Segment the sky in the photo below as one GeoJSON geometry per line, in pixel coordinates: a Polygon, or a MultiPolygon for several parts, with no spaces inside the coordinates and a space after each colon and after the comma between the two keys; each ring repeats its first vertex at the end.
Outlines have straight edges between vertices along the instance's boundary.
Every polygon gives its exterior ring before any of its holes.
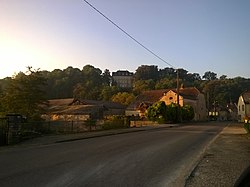
{"type": "Polygon", "coordinates": [[[91,4],[137,40],[167,62],[161,61],[132,40],[108,21],[82,0],[0,0],[0,78],[11,76],[18,72],[27,70],[27,66],[31,66],[35,69],[52,71],[56,69],[64,69],[70,66],[81,69],[89,64],[102,70],[108,69],[112,72],[119,70],[127,70],[134,72],[140,65],[156,65],[161,69],[167,67],[182,68],[191,73],[199,73],[202,77],[206,71],[216,72],[218,76],[225,75],[231,78],[240,77],[250,78],[250,0],[125,0],[87,0],[91,4]]]}

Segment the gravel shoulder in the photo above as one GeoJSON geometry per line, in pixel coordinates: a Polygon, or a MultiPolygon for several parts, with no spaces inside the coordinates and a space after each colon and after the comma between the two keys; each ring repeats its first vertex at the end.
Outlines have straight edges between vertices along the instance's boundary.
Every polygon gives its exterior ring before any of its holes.
{"type": "Polygon", "coordinates": [[[207,187],[222,186],[229,187],[234,185],[237,180],[248,166],[250,166],[250,135],[245,134],[245,131],[240,123],[230,123],[221,133],[215,140],[207,149],[202,157],[200,161],[193,171],[189,177],[186,182],[186,187],[207,187]]]}

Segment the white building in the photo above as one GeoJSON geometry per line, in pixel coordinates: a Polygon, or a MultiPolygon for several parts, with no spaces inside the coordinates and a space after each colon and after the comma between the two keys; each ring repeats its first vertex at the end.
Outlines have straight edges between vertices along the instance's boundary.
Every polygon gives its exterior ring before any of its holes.
{"type": "Polygon", "coordinates": [[[125,88],[132,88],[133,78],[133,73],[128,71],[122,71],[120,70],[116,72],[112,72],[112,78],[114,82],[118,87],[125,88]]]}
{"type": "Polygon", "coordinates": [[[244,92],[239,96],[238,103],[238,119],[240,122],[244,122],[244,121],[246,117],[250,118],[250,91],[246,91],[244,92]]]}

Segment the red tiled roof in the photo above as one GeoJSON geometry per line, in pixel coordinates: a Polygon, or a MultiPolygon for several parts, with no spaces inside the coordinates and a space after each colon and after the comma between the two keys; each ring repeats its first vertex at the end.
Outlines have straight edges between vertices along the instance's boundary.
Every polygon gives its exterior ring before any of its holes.
{"type": "Polygon", "coordinates": [[[169,91],[168,89],[164,89],[162,90],[155,90],[145,91],[138,96],[137,97],[134,102],[130,104],[127,108],[128,109],[134,110],[134,109],[138,108],[138,106],[142,103],[152,104],[160,100],[161,98],[164,94],[165,93],[169,91]]]}
{"type": "MultiPolygon", "coordinates": [[[[180,88],[179,93],[183,98],[189,99],[193,99],[193,100],[197,99],[197,98],[200,93],[200,92],[197,88],[193,87],[188,87],[186,88],[180,88]]],[[[171,91],[177,92],[176,89],[174,89],[171,91]]]]}

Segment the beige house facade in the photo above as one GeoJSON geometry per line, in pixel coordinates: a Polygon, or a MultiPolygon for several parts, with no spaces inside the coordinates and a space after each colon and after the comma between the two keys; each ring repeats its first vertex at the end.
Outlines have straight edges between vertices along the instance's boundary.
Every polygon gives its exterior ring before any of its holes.
{"type": "MultiPolygon", "coordinates": [[[[197,121],[203,121],[207,119],[207,112],[205,99],[204,94],[203,94],[197,89],[193,87],[189,87],[191,88],[180,88],[179,93],[179,102],[180,106],[182,106],[189,105],[193,107],[195,114],[194,120],[197,121]]],[[[169,91],[164,94],[164,95],[160,100],[160,101],[164,101],[166,105],[168,105],[172,103],[176,103],[177,105],[177,91],[175,90],[169,90],[169,91]]]]}

